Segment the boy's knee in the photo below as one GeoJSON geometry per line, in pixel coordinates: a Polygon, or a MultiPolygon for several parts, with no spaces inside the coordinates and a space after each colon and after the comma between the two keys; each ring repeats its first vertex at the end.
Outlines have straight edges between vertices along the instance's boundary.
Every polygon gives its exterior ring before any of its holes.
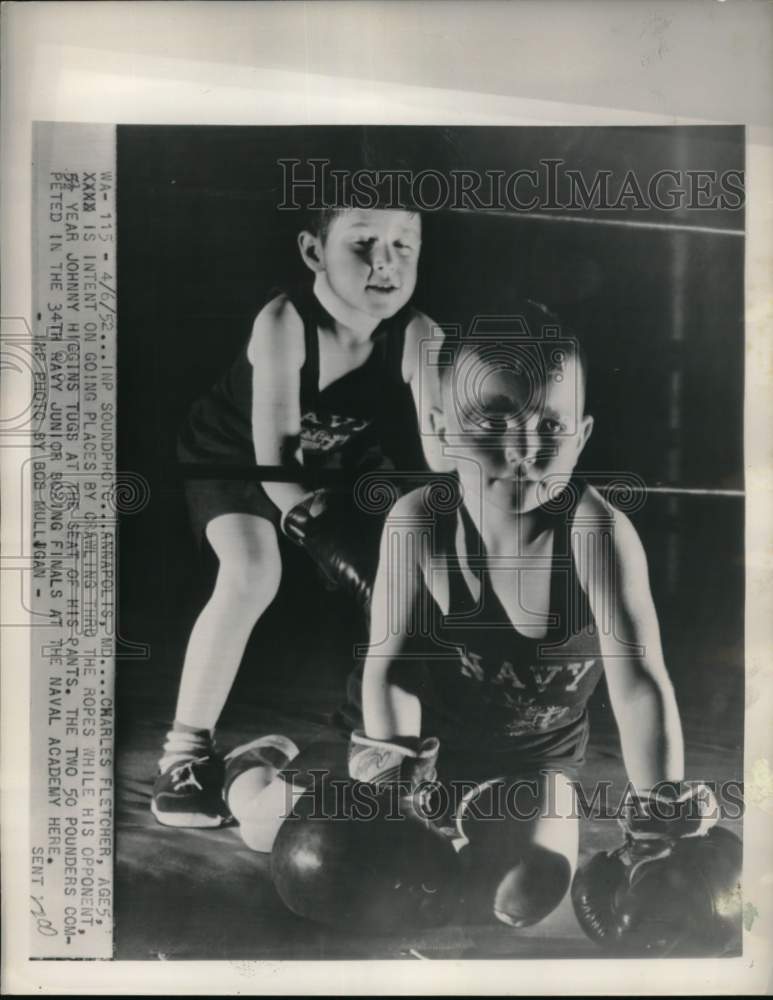
{"type": "Polygon", "coordinates": [[[498,883],[494,895],[493,907],[495,916],[501,921],[515,927],[526,927],[537,923],[550,914],[562,901],[571,885],[573,866],[569,858],[565,854],[536,845],[532,845],[498,883]]]}
{"type": "Polygon", "coordinates": [[[243,553],[239,558],[221,562],[217,575],[216,590],[222,598],[246,611],[252,608],[269,603],[277,593],[281,578],[281,563],[279,558],[253,558],[243,553]]]}

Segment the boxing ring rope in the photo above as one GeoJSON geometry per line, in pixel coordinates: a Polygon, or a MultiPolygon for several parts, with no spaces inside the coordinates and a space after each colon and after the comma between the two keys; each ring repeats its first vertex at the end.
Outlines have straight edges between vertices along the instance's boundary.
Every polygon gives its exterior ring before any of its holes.
{"type": "Polygon", "coordinates": [[[541,222],[592,225],[643,230],[658,230],[715,236],[727,236],[741,238],[745,237],[745,230],[739,229],[666,222],[650,222],[632,219],[612,219],[587,216],[550,213],[525,212],[521,213],[505,209],[486,209],[480,210],[461,208],[450,209],[451,214],[457,214],[505,218],[521,222],[541,222]]]}
{"type": "MultiPolygon", "coordinates": [[[[648,486],[644,488],[630,487],[633,492],[640,492],[648,494],[662,494],[668,496],[713,496],[731,498],[745,498],[745,491],[732,489],[694,488],[686,488],[671,486],[648,486]]],[[[607,486],[593,484],[602,492],[609,489],[617,488],[614,483],[607,486]]]]}
{"type": "MultiPolygon", "coordinates": [[[[289,482],[302,484],[313,476],[315,484],[321,487],[352,487],[363,475],[374,476],[386,482],[403,483],[414,480],[425,483],[448,478],[451,474],[418,471],[399,475],[373,470],[358,476],[323,470],[305,475],[300,471],[296,473],[281,466],[265,466],[261,465],[245,466],[221,464],[181,463],[176,467],[184,479],[210,479],[243,480],[262,482],[289,482]]],[[[746,494],[743,489],[701,487],[684,487],[673,485],[638,485],[611,476],[608,483],[600,482],[593,476],[592,485],[601,492],[624,490],[631,493],[671,496],[707,496],[734,499],[744,498],[746,494]]]]}

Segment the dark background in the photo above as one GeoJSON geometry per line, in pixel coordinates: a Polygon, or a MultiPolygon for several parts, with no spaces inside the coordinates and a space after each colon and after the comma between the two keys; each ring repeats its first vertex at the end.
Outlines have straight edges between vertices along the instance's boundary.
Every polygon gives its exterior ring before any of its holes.
{"type": "MultiPolygon", "coordinates": [[[[171,720],[186,636],[213,582],[194,549],[175,466],[174,438],[189,403],[216,379],[244,343],[255,315],[271,290],[305,273],[294,244],[300,215],[275,210],[282,191],[278,158],[330,157],[336,166],[503,169],[535,168],[540,158],[558,157],[590,179],[596,169],[612,170],[618,182],[629,167],[645,182],[658,169],[744,169],[742,128],[564,128],[138,127],[118,129],[119,469],[141,473],[150,482],[150,504],[120,523],[119,743],[127,740],[151,701],[156,714],[171,720]]],[[[577,212],[553,210],[561,219],[441,212],[426,215],[416,304],[438,322],[466,325],[475,312],[493,312],[516,292],[546,302],[580,333],[588,349],[592,374],[589,405],[597,423],[581,467],[596,472],[633,471],[647,482],[740,490],[743,486],[743,240],[736,236],[571,222],[577,212]]],[[[683,714],[692,734],[708,731],[730,749],[741,746],[743,710],[743,502],[723,497],[679,498],[652,495],[632,517],[645,543],[668,663],[683,714]]],[[[257,628],[227,712],[251,702],[307,705],[309,711],[335,701],[349,665],[353,630],[340,625],[350,611],[336,596],[321,592],[296,560],[285,575],[280,596],[257,628]]],[[[743,229],[743,211],[690,210],[663,212],[629,209],[584,217],[743,229]]],[[[593,707],[599,719],[609,721],[602,688],[593,707]]]]}

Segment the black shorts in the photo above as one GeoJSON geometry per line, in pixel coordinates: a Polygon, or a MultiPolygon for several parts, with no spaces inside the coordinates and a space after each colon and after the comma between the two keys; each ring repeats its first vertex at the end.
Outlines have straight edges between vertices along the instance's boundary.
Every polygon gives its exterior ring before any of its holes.
{"type": "Polygon", "coordinates": [[[248,514],[268,520],[278,529],[280,524],[281,512],[270,499],[258,481],[198,478],[187,478],[184,487],[191,526],[199,549],[205,548],[207,524],[218,516],[234,513],[248,514]]]}

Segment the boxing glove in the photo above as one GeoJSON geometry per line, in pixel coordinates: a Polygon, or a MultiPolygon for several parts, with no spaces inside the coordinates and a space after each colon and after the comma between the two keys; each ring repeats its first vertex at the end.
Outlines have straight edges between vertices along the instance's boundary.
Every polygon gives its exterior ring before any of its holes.
{"type": "MultiPolygon", "coordinates": [[[[274,886],[285,904],[298,915],[325,924],[339,926],[355,933],[363,931],[391,932],[445,922],[454,911],[458,896],[458,867],[451,841],[415,807],[413,793],[434,777],[438,748],[437,740],[413,741],[414,745],[403,745],[403,741],[377,741],[355,732],[348,748],[349,794],[337,799],[338,812],[331,811],[330,790],[318,782],[295,800],[293,814],[281,828],[274,844],[271,867],[274,886]]],[[[293,779],[303,780],[303,771],[293,779]]]]}
{"type": "Polygon", "coordinates": [[[529,776],[493,779],[478,785],[466,793],[456,814],[458,836],[453,844],[461,855],[466,907],[475,920],[487,919],[492,915],[501,922],[518,929],[532,926],[547,917],[560,903],[570,888],[578,851],[578,825],[571,782],[561,771],[542,771],[529,776]]]}
{"type": "Polygon", "coordinates": [[[349,495],[325,490],[316,490],[285,513],[281,521],[281,529],[286,536],[310,555],[329,587],[350,593],[364,610],[369,607],[378,561],[380,540],[386,512],[373,513],[362,510],[349,495]]]}
{"type": "Polygon", "coordinates": [[[380,786],[397,782],[408,785],[412,790],[424,782],[434,782],[437,777],[437,762],[439,754],[439,741],[433,737],[428,738],[398,737],[388,740],[381,740],[368,737],[361,730],[355,730],[350,737],[348,759],[349,775],[353,780],[368,782],[380,786]]]}
{"type": "Polygon", "coordinates": [[[350,737],[348,760],[349,775],[353,781],[369,783],[382,793],[390,793],[401,803],[403,810],[415,811],[417,815],[426,817],[432,815],[437,802],[437,763],[440,745],[435,737],[423,738],[401,737],[390,740],[380,740],[367,737],[362,731],[355,730],[350,737]]]}
{"type": "Polygon", "coordinates": [[[683,838],[705,835],[718,821],[719,811],[715,796],[709,786],[700,782],[661,782],[645,794],[638,794],[629,788],[620,810],[618,821],[626,836],[640,843],[665,841],[670,842],[683,838]]]}
{"type": "Polygon", "coordinates": [[[239,823],[240,833],[246,845],[256,851],[269,852],[291,794],[277,780],[277,776],[298,756],[299,750],[293,741],[282,735],[266,735],[234,749],[224,758],[223,798],[233,818],[239,823]]]}
{"type": "Polygon", "coordinates": [[[331,818],[319,807],[319,789],[298,799],[293,816],[282,825],[275,842],[271,860],[272,882],[285,905],[297,915],[322,923],[342,927],[348,932],[402,933],[413,927],[423,927],[445,923],[456,910],[458,895],[458,860],[450,841],[432,824],[421,821],[410,811],[396,822],[388,804],[382,807],[377,796],[375,813],[371,819],[331,818]]]}
{"type": "Polygon", "coordinates": [[[628,796],[619,819],[625,833],[625,844],[610,853],[600,852],[577,871],[570,892],[577,919],[587,936],[610,954],[655,956],[728,953],[740,942],[741,897],[740,886],[742,858],[741,843],[731,832],[715,826],[718,814],[715,799],[706,785],[679,785],[656,789],[648,796],[628,796]]]}
{"type": "Polygon", "coordinates": [[[302,796],[316,789],[320,789],[320,799],[331,812],[339,807],[336,800],[337,782],[346,781],[346,743],[342,741],[320,742],[312,744],[300,752],[293,742],[281,736],[273,735],[264,737],[234,751],[226,757],[225,768],[224,797],[234,818],[238,821],[240,833],[246,845],[252,850],[263,853],[270,853],[280,828],[302,796]]]}

